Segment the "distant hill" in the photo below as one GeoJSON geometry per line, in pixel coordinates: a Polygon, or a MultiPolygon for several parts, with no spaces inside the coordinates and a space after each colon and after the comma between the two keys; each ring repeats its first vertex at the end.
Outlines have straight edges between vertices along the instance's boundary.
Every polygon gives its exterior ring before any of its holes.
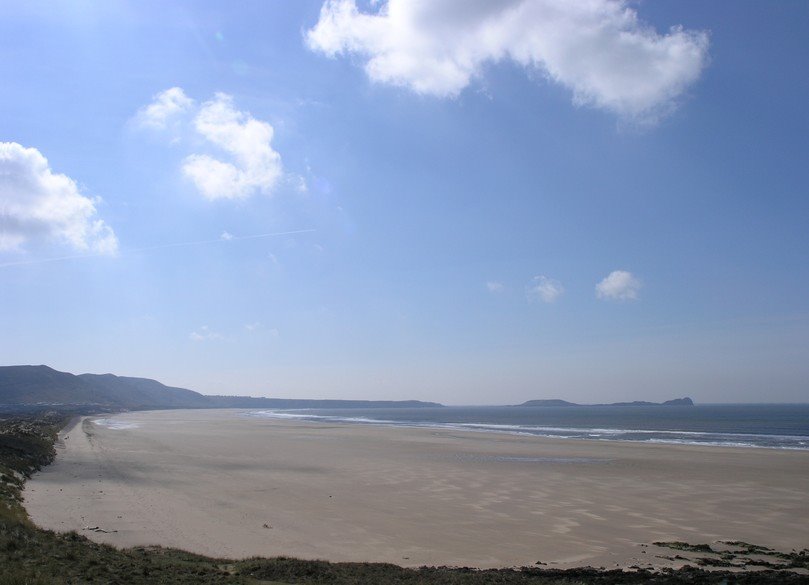
{"type": "Polygon", "coordinates": [[[185,389],[168,387],[152,379],[121,377],[110,374],[97,375],[91,374],[75,375],[55,370],[47,366],[0,366],[0,405],[36,404],[92,405],[133,409],[146,408],[205,407],[208,401],[202,394],[185,389]]]}
{"type": "Polygon", "coordinates": [[[318,408],[354,408],[441,407],[439,403],[416,401],[309,400],[299,399],[260,398],[240,396],[206,396],[191,390],[167,386],[152,379],[117,376],[112,374],[86,374],[76,375],[58,371],[44,365],[32,366],[0,366],[0,406],[24,406],[39,405],[97,407],[107,409],[125,409],[129,410],[183,408],[264,408],[287,409],[318,408]]]}
{"type": "Polygon", "coordinates": [[[683,398],[674,399],[663,402],[662,405],[669,406],[693,406],[694,404],[693,400],[687,396],[683,398]]]}
{"type": "Polygon", "coordinates": [[[622,402],[603,404],[596,404],[584,405],[570,402],[558,399],[550,399],[530,400],[518,405],[513,405],[517,407],[568,407],[591,406],[693,406],[693,402],[691,398],[685,397],[659,403],[643,401],[622,402]]]}
{"type": "Polygon", "coordinates": [[[518,405],[513,406],[533,406],[556,407],[562,407],[581,406],[581,405],[563,400],[559,399],[539,399],[535,400],[530,400],[518,405]]]}
{"type": "Polygon", "coordinates": [[[210,402],[212,407],[223,408],[247,408],[308,409],[315,408],[319,409],[362,408],[408,408],[431,407],[444,407],[439,403],[413,400],[397,401],[342,400],[334,399],[289,399],[234,396],[205,396],[210,402]]]}

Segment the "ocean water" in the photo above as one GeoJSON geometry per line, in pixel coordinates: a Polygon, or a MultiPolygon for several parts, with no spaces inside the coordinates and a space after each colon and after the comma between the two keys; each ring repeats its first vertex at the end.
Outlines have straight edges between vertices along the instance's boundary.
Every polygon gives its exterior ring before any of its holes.
{"type": "Polygon", "coordinates": [[[790,405],[746,404],[704,405],[690,406],[590,406],[568,407],[452,407],[430,408],[364,409],[257,410],[246,412],[245,416],[293,419],[345,424],[367,424],[483,431],[575,439],[636,441],[662,443],[809,450],[809,404],[790,405]]]}

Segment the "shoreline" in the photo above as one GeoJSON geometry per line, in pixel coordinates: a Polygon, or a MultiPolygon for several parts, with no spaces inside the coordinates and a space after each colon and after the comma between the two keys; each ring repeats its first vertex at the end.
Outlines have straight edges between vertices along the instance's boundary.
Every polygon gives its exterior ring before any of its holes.
{"type": "Polygon", "coordinates": [[[660,558],[666,551],[649,548],[656,541],[714,542],[725,539],[752,542],[785,550],[804,547],[809,538],[802,498],[809,488],[809,457],[799,451],[573,439],[557,439],[466,430],[458,437],[453,430],[281,420],[236,416],[245,409],[218,411],[152,411],[83,418],[81,426],[65,427],[56,461],[29,481],[25,493],[27,509],[36,525],[57,530],[76,530],[96,541],[121,546],[160,544],[218,557],[287,556],[344,561],[390,562],[404,566],[443,565],[486,567],[528,566],[540,561],[551,567],[676,567],[683,564],[660,558]],[[90,423],[91,419],[111,418],[144,424],[140,427],[113,429],[90,423]]]}
{"type": "MultiPolygon", "coordinates": [[[[301,409],[293,411],[257,408],[244,411],[244,416],[280,420],[322,423],[372,425],[391,427],[435,429],[457,431],[472,431],[540,437],[551,439],[598,441],[612,441],[651,444],[770,449],[798,451],[809,451],[809,435],[777,434],[763,432],[729,431],[685,429],[680,430],[659,428],[588,426],[565,426],[515,423],[511,424],[465,420],[446,421],[425,419],[421,420],[374,418],[368,415],[368,410],[361,411],[364,416],[355,416],[335,414],[322,414],[322,409],[301,409]]],[[[503,407],[490,407],[495,410],[503,407]]]]}

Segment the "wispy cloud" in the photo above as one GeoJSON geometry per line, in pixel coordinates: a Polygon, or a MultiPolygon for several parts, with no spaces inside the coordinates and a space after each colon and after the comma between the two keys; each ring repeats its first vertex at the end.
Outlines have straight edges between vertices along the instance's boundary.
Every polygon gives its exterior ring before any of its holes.
{"type": "Polygon", "coordinates": [[[211,330],[207,325],[203,325],[196,330],[191,332],[188,337],[193,341],[198,342],[219,340],[223,340],[225,338],[219,333],[211,330]]]}
{"type": "Polygon", "coordinates": [[[673,108],[678,97],[697,80],[708,61],[709,36],[705,32],[685,30],[675,25],[662,35],[643,22],[627,0],[590,0],[586,2],[565,0],[453,0],[446,1],[392,0],[371,3],[369,9],[360,9],[355,0],[325,0],[317,24],[306,33],[307,46],[326,55],[353,54],[365,59],[365,71],[372,81],[404,87],[418,93],[444,97],[456,96],[484,71],[486,64],[510,60],[525,68],[539,71],[548,79],[572,90],[574,103],[606,109],[626,118],[652,121],[673,108]]]}
{"type": "Polygon", "coordinates": [[[554,303],[564,292],[564,288],[559,281],[543,275],[539,275],[534,277],[526,288],[526,295],[529,301],[540,301],[546,303],[554,303]]]}
{"type": "Polygon", "coordinates": [[[494,294],[503,292],[505,288],[502,282],[494,281],[486,281],[486,287],[489,292],[494,294]]]}
{"type": "Polygon", "coordinates": [[[276,328],[266,328],[263,324],[257,321],[243,325],[245,330],[250,333],[254,333],[260,331],[264,332],[268,336],[273,339],[279,338],[279,330],[276,328]]]}
{"type": "Polygon", "coordinates": [[[293,174],[295,175],[288,175],[288,180],[293,186],[296,191],[301,194],[305,194],[309,192],[309,188],[308,183],[305,177],[301,175],[293,174]]]}
{"type": "Polygon", "coordinates": [[[115,254],[118,248],[118,241],[112,229],[98,217],[96,205],[101,199],[84,196],[75,181],[66,175],[53,172],[46,158],[35,148],[27,148],[15,142],[1,142],[0,147],[0,251],[22,250],[26,243],[53,240],[61,242],[74,250],[102,255],[115,254]]]}
{"type": "MultiPolygon", "coordinates": [[[[229,238],[220,237],[213,239],[198,240],[168,243],[120,250],[119,255],[143,252],[155,251],[173,248],[197,246],[227,242],[269,238],[273,237],[313,233],[315,229],[296,230],[239,236],[229,234],[229,238]]],[[[92,258],[107,255],[107,252],[92,252],[55,257],[41,258],[35,258],[8,262],[0,264],[0,268],[80,259],[92,258]]],[[[277,262],[272,254],[270,254],[272,262],[277,262]]]]}
{"type": "Polygon", "coordinates": [[[597,284],[595,288],[597,297],[601,299],[612,300],[636,300],[640,289],[642,285],[641,281],[628,271],[617,270],[612,272],[597,284]]]}
{"type": "Polygon", "coordinates": [[[154,95],[151,103],[139,110],[134,120],[138,126],[160,130],[165,129],[171,121],[194,107],[195,102],[185,94],[182,88],[174,87],[154,95]]]}

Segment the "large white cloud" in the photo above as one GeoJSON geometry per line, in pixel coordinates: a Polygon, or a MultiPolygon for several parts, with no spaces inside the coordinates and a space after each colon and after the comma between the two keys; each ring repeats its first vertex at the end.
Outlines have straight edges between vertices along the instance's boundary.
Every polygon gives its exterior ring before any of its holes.
{"type": "Polygon", "coordinates": [[[361,10],[354,0],[325,0],[317,24],[306,33],[308,47],[330,56],[349,53],[364,57],[366,73],[373,81],[406,87],[418,93],[442,97],[455,96],[481,74],[485,64],[507,60],[538,71],[572,91],[574,102],[602,108],[634,120],[651,121],[670,110],[684,90],[697,79],[708,61],[708,34],[674,27],[663,35],[641,22],[626,0],[397,0],[371,3],[372,8],[361,10]]]}
{"type": "Polygon", "coordinates": [[[636,300],[641,286],[640,280],[628,271],[616,270],[611,273],[596,285],[596,294],[598,298],[614,300],[636,300]]]}
{"type": "Polygon", "coordinates": [[[65,175],[52,172],[46,158],[35,148],[27,148],[13,142],[1,142],[0,147],[0,250],[20,250],[28,243],[56,240],[78,251],[106,254],[117,252],[118,242],[113,230],[102,220],[98,218],[95,200],[83,195],[74,180],[65,175]]]}
{"type": "Polygon", "coordinates": [[[238,199],[247,197],[256,192],[270,193],[283,174],[281,156],[272,148],[273,128],[269,123],[254,119],[249,113],[236,110],[233,106],[232,96],[217,92],[214,99],[203,104],[194,121],[195,130],[210,142],[232,156],[235,164],[219,160],[206,154],[194,154],[186,158],[183,164],[183,171],[194,183],[207,199],[238,199]]]}
{"type": "Polygon", "coordinates": [[[554,303],[564,292],[564,288],[559,281],[543,275],[539,275],[534,277],[531,282],[526,288],[526,294],[529,300],[533,301],[538,300],[547,303],[554,303]]]}

